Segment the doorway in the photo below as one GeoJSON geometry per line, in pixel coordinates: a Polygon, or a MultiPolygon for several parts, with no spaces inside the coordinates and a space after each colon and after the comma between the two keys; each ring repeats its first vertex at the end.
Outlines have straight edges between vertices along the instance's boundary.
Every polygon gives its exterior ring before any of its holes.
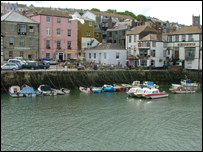
{"type": "Polygon", "coordinates": [[[59,60],[62,61],[63,61],[63,53],[59,53],[59,60]]]}

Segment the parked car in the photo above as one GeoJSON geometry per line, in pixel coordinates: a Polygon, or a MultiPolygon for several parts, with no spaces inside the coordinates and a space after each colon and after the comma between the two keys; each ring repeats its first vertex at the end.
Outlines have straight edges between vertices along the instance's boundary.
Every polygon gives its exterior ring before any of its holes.
{"type": "Polygon", "coordinates": [[[21,69],[23,64],[25,63],[20,60],[16,59],[10,59],[6,62],[9,63],[18,63],[16,64],[20,67],[18,68],[21,69]]]}
{"type": "Polygon", "coordinates": [[[58,65],[58,62],[54,60],[51,58],[41,58],[39,59],[45,63],[47,63],[51,65],[58,65]]]}
{"type": "Polygon", "coordinates": [[[11,70],[15,71],[15,70],[19,69],[19,66],[15,63],[7,63],[1,66],[1,70],[11,70]]]}
{"type": "Polygon", "coordinates": [[[38,69],[39,67],[38,62],[32,61],[27,61],[26,63],[22,65],[22,68],[30,69],[35,70],[33,69],[38,69]]]}
{"type": "Polygon", "coordinates": [[[39,68],[43,69],[47,69],[51,66],[49,64],[41,62],[38,62],[38,64],[39,68]]]}
{"type": "Polygon", "coordinates": [[[1,65],[3,65],[7,63],[7,61],[1,61],[1,65]]]}

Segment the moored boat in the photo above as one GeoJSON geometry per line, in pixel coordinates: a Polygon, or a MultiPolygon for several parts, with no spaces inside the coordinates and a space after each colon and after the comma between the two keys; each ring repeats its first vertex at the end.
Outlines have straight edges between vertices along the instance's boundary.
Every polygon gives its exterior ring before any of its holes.
{"type": "Polygon", "coordinates": [[[156,99],[154,98],[159,98],[168,97],[169,95],[169,93],[165,92],[166,91],[160,92],[159,89],[155,88],[147,90],[143,93],[142,92],[142,97],[147,98],[156,99]]]}
{"type": "Polygon", "coordinates": [[[60,90],[64,92],[65,94],[69,94],[70,92],[70,90],[66,88],[61,88],[60,90]]]}
{"type": "Polygon", "coordinates": [[[24,96],[20,89],[20,86],[16,85],[11,85],[13,86],[9,87],[9,95],[12,97],[23,97],[24,96]]]}
{"type": "Polygon", "coordinates": [[[139,97],[143,97],[142,94],[143,93],[144,93],[148,90],[150,90],[150,88],[144,87],[145,88],[137,89],[137,90],[134,94],[134,96],[139,97]]]}
{"type": "Polygon", "coordinates": [[[91,88],[87,88],[80,86],[79,89],[81,92],[88,93],[92,93],[91,88]]]}
{"type": "Polygon", "coordinates": [[[29,85],[24,85],[22,88],[21,92],[22,92],[25,97],[35,97],[36,96],[36,92],[33,87],[27,86],[29,85]]]}
{"type": "Polygon", "coordinates": [[[104,84],[103,88],[105,92],[115,92],[116,90],[112,85],[108,85],[104,84]]]}
{"type": "Polygon", "coordinates": [[[122,91],[126,89],[121,85],[113,84],[113,86],[116,90],[117,91],[122,91]]]}
{"type": "Polygon", "coordinates": [[[180,85],[178,86],[175,87],[177,88],[169,88],[170,91],[174,93],[186,94],[187,93],[193,93],[197,92],[193,89],[187,89],[180,85]]]}
{"type": "Polygon", "coordinates": [[[153,83],[155,82],[151,81],[144,81],[143,84],[140,85],[141,88],[147,87],[150,88],[157,88],[158,90],[159,87],[160,86],[153,83]]]}
{"type": "Polygon", "coordinates": [[[103,89],[103,87],[91,87],[92,92],[95,93],[101,93],[103,89]]]}
{"type": "Polygon", "coordinates": [[[133,87],[131,88],[127,91],[126,92],[128,95],[132,97],[136,95],[134,93],[139,89],[141,89],[141,87],[133,87]]]}
{"type": "Polygon", "coordinates": [[[57,95],[65,95],[65,92],[64,92],[59,89],[53,89],[52,87],[52,91],[56,91],[57,95]]]}
{"type": "Polygon", "coordinates": [[[39,91],[43,93],[43,95],[49,95],[47,96],[53,95],[57,95],[57,92],[50,87],[52,86],[43,84],[41,85],[36,89],[39,91]]]}

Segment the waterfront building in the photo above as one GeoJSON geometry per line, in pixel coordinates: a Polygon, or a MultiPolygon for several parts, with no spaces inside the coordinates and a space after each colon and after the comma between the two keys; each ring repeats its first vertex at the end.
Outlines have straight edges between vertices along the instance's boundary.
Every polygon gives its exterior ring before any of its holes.
{"type": "Polygon", "coordinates": [[[86,61],[91,62],[93,62],[101,64],[109,64],[118,65],[118,63],[123,64],[121,65],[126,65],[126,49],[115,44],[107,43],[100,43],[99,45],[93,48],[92,48],[85,50],[85,57],[86,61]]]}
{"type": "Polygon", "coordinates": [[[72,17],[69,14],[62,11],[59,11],[47,9],[40,9],[42,10],[37,11],[39,10],[34,11],[30,14],[29,15],[30,18],[39,23],[39,30],[40,35],[39,38],[39,58],[52,58],[56,60],[62,60],[60,61],[66,60],[69,58],[77,58],[78,48],[78,42],[77,38],[78,32],[78,21],[71,21],[72,17]]]}
{"type": "Polygon", "coordinates": [[[179,65],[186,69],[195,70],[202,70],[202,30],[197,26],[186,26],[176,31],[167,34],[167,50],[169,55],[173,62],[176,62],[176,65],[179,65]]]}
{"type": "Polygon", "coordinates": [[[10,12],[5,14],[1,16],[1,35],[3,35],[3,55],[4,53],[3,59],[6,60],[16,57],[22,57],[25,59],[38,59],[39,37],[39,23],[32,20],[14,11],[10,11],[10,12]]]}

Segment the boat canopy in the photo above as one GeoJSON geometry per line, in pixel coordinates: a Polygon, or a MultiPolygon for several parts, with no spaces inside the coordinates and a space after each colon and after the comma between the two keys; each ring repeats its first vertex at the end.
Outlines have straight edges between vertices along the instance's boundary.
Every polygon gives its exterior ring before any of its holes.
{"type": "Polygon", "coordinates": [[[148,81],[147,84],[147,85],[152,86],[154,86],[154,83],[152,81],[148,81]]]}
{"type": "Polygon", "coordinates": [[[190,80],[186,80],[186,84],[191,84],[191,81],[190,80]]]}
{"type": "Polygon", "coordinates": [[[51,86],[47,85],[43,85],[45,86],[41,86],[41,91],[51,91],[51,86]]]}
{"type": "Polygon", "coordinates": [[[35,93],[35,90],[31,87],[23,87],[25,88],[22,88],[21,92],[22,90],[22,93],[35,93]]]}

